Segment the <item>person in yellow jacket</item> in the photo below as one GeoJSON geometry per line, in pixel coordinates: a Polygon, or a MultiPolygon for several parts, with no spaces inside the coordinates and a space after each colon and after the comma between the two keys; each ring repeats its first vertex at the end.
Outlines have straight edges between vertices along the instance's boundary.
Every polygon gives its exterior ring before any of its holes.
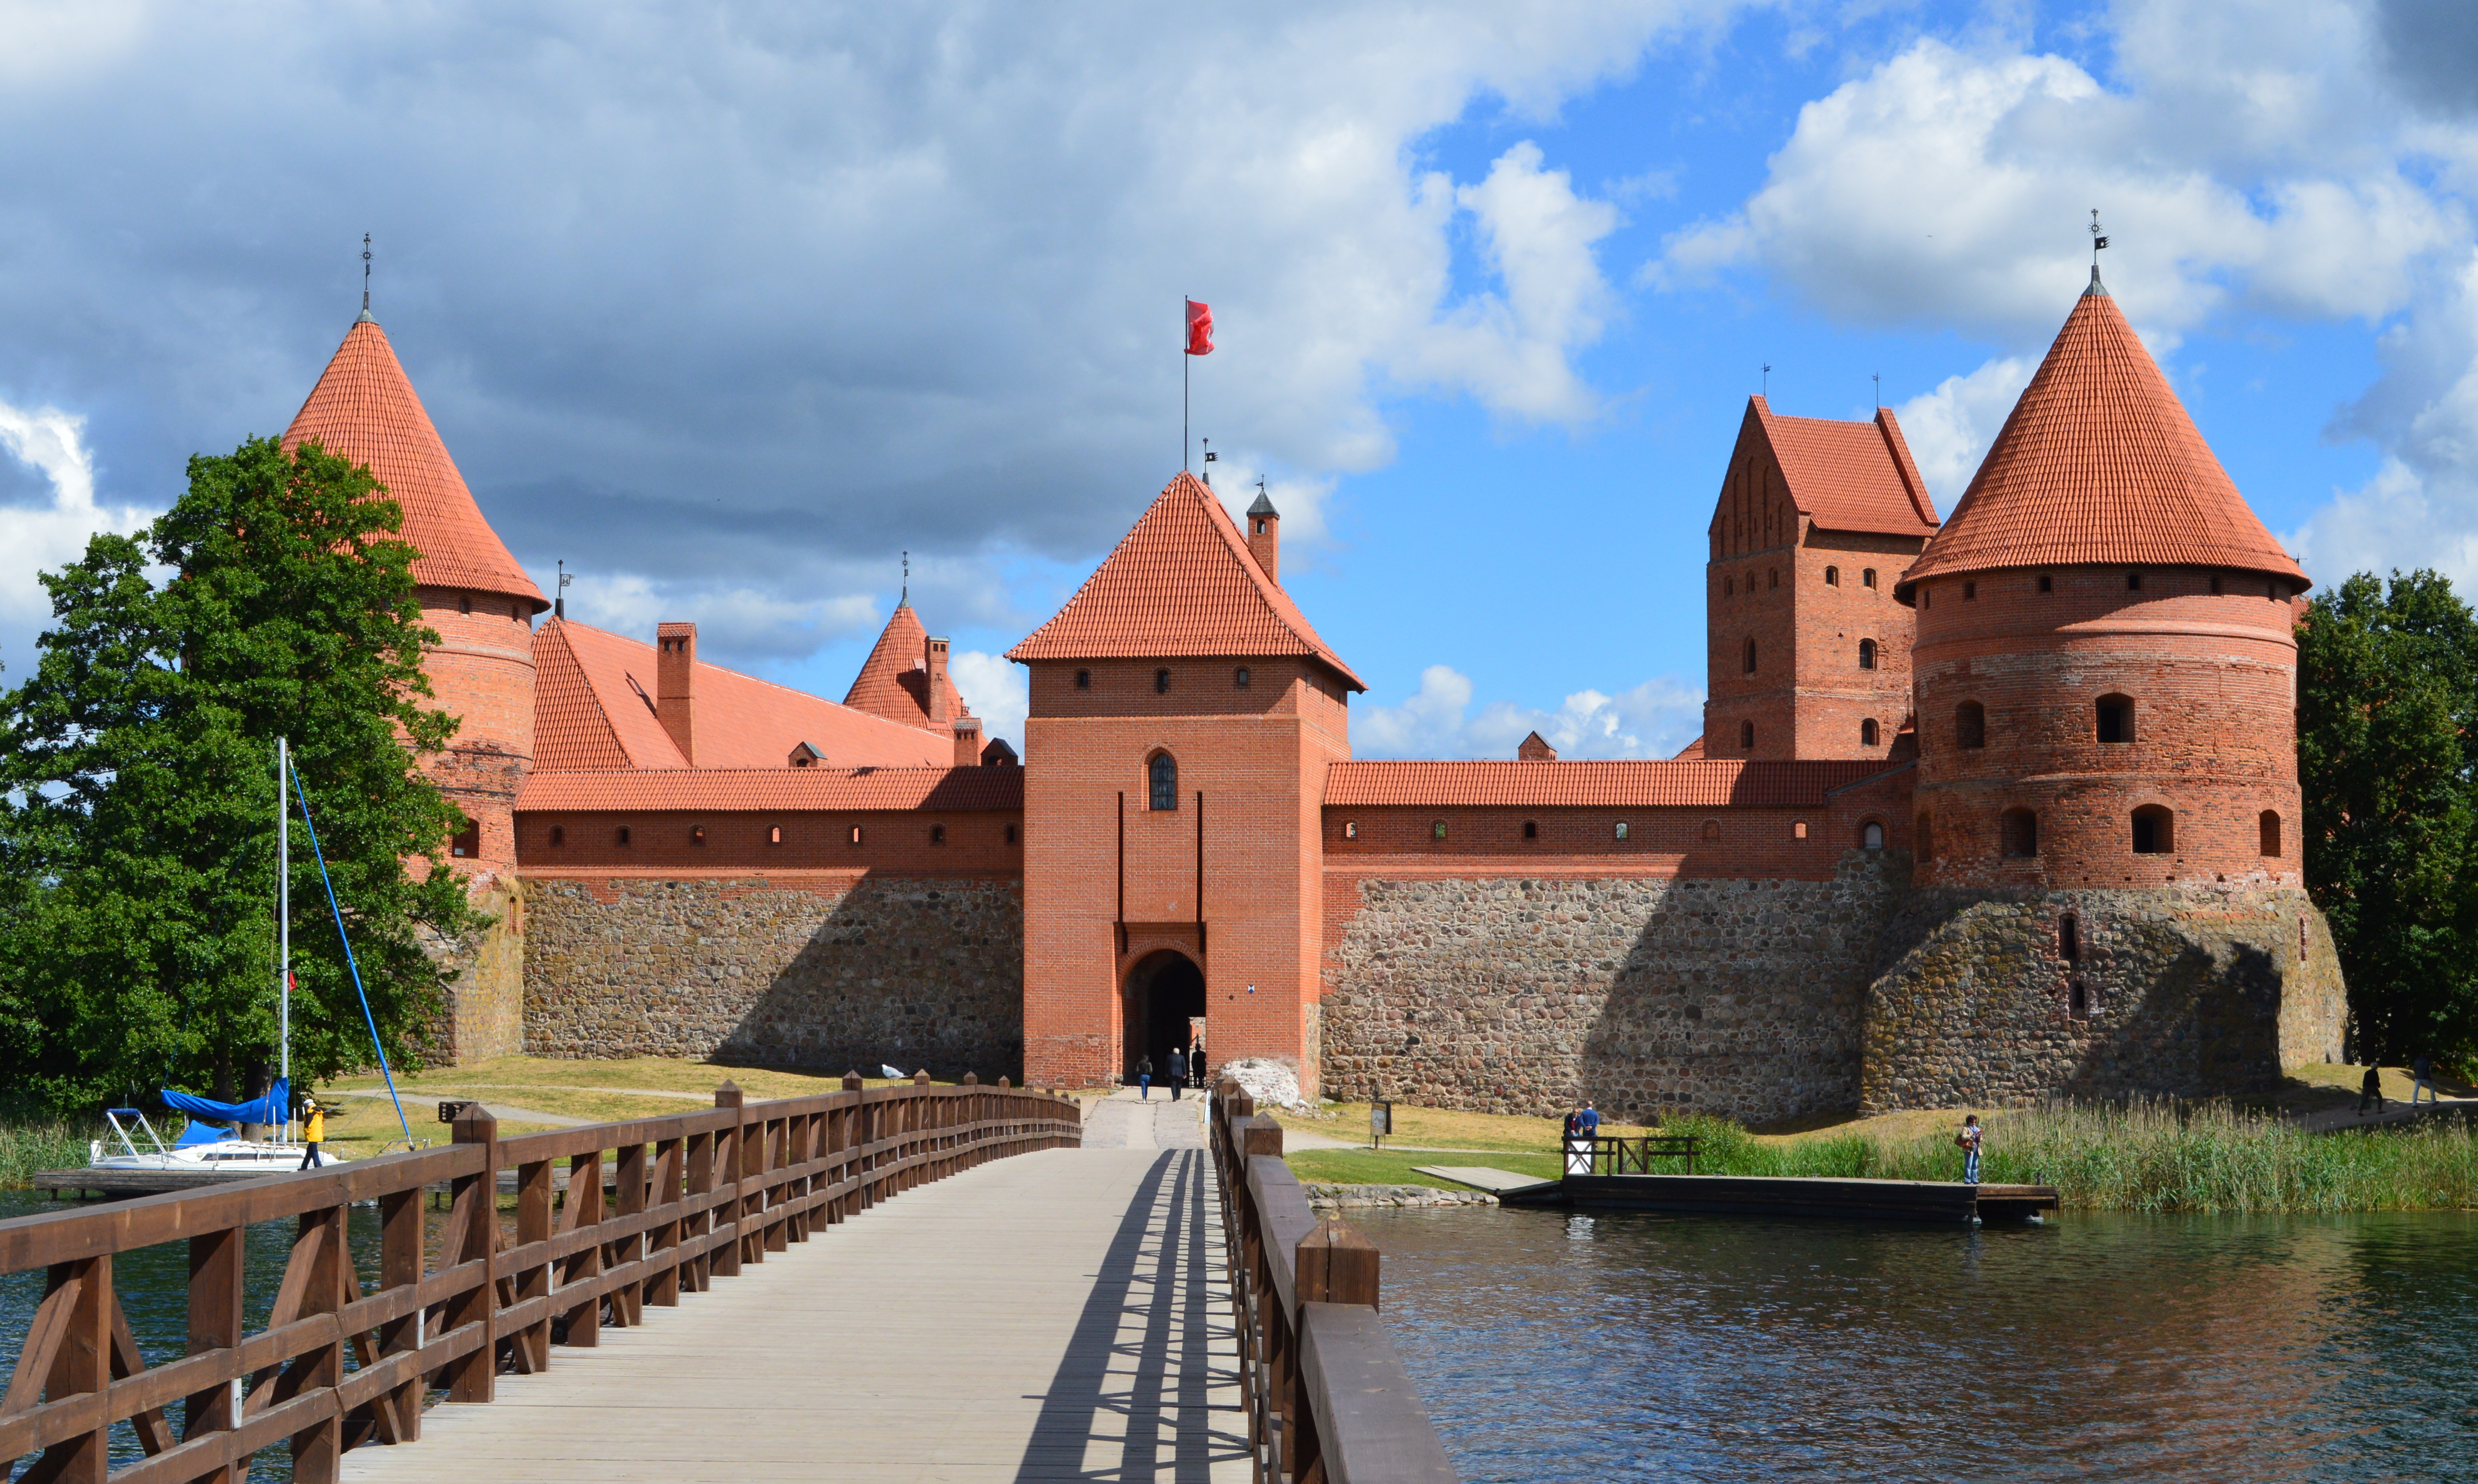
{"type": "Polygon", "coordinates": [[[304,1140],[306,1146],[304,1158],[298,1169],[304,1170],[324,1166],[319,1147],[323,1140],[325,1109],[312,1099],[305,1102],[304,1113],[304,1140]]]}

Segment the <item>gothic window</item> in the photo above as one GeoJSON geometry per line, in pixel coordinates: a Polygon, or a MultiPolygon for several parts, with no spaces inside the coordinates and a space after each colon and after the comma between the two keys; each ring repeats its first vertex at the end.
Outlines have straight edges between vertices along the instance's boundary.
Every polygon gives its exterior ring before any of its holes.
{"type": "Polygon", "coordinates": [[[1740,733],[1740,744],[1742,749],[1752,751],[1755,745],[1755,724],[1750,720],[1741,722],[1740,733]]]}
{"type": "Polygon", "coordinates": [[[2010,858],[2029,858],[2037,856],[2037,821],[2036,814],[2031,810],[2018,808],[2004,811],[2000,817],[2001,853],[2010,858]]]}
{"type": "Polygon", "coordinates": [[[1878,642],[1871,639],[1861,639],[1858,647],[1858,667],[1863,670],[1875,670],[1878,667],[1878,642]]]}
{"type": "Polygon", "coordinates": [[[460,596],[460,613],[464,615],[470,615],[472,608],[471,598],[469,593],[460,596]]]}
{"type": "Polygon", "coordinates": [[[1864,718],[1861,723],[1860,732],[1860,745],[1872,747],[1879,744],[1880,730],[1878,721],[1873,718],[1864,718]]]}
{"type": "Polygon", "coordinates": [[[1148,772],[1150,809],[1158,812],[1175,811],[1177,807],[1177,766],[1174,757],[1166,751],[1153,753],[1147,765],[1148,772]]]}
{"type": "Polygon", "coordinates": [[[480,827],[477,820],[463,817],[461,826],[450,841],[451,856],[469,858],[478,856],[480,849],[480,827]]]}
{"type": "Polygon", "coordinates": [[[1985,717],[1984,705],[1974,700],[1967,700],[1959,704],[1956,710],[1956,745],[1963,749],[1983,748],[1985,744],[1985,717]]]}
{"type": "Polygon", "coordinates": [[[1884,825],[1880,822],[1869,821],[1862,826],[1860,837],[1860,844],[1863,849],[1872,850],[1882,850],[1885,844],[1884,825]]]}
{"type": "Polygon", "coordinates": [[[783,828],[778,824],[770,827],[769,836],[769,844],[778,846],[783,843],[783,828]]]}
{"type": "Polygon", "coordinates": [[[1824,580],[1827,586],[1838,586],[1838,577],[1837,566],[1828,566],[1825,569],[1824,580]]]}
{"type": "Polygon", "coordinates": [[[2097,699],[2096,706],[2096,734],[2098,742],[2105,744],[2130,743],[2135,740],[2134,704],[2130,697],[2120,694],[2108,694],[2097,699]]]}
{"type": "Polygon", "coordinates": [[[1744,641],[1742,652],[1742,670],[1747,673],[1755,673],[1757,667],[1756,640],[1751,637],[1744,641]]]}
{"type": "Polygon", "coordinates": [[[2167,808],[2158,805],[2146,805],[2133,811],[2133,852],[2143,854],[2166,854],[2174,852],[2173,815],[2167,808]]]}
{"type": "Polygon", "coordinates": [[[2259,820],[2261,855],[2270,858],[2279,858],[2282,854],[2282,817],[2274,811],[2265,811],[2261,814],[2259,820]]]}

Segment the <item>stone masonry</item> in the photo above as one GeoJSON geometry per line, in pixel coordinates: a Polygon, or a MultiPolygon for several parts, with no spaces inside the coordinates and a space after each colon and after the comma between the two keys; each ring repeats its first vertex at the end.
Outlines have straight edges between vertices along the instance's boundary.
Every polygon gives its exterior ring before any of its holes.
{"type": "Polygon", "coordinates": [[[1850,1108],[1857,1103],[1862,1012],[1880,933],[1908,883],[1906,854],[1851,851],[1833,880],[1485,877],[1365,880],[1358,909],[1330,954],[1322,1026],[1328,1096],[1396,1097],[1425,1105],[1496,1112],[1554,1113],[1587,1095],[1610,1113],[1636,1118],[1688,1110],[1761,1121],[1850,1108]]]}
{"type": "Polygon", "coordinates": [[[530,1054],[568,1058],[677,1056],[874,1074],[882,1063],[941,1077],[1022,1075],[1022,893],[1013,880],[873,876],[788,885],[765,879],[535,878],[528,883],[524,1047],[530,1054]]]}

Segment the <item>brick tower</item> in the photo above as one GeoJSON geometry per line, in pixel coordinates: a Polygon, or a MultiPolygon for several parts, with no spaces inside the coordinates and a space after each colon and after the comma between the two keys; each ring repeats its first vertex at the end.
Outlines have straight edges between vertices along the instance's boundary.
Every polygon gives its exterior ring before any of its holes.
{"type": "Polygon", "coordinates": [[[1919,745],[1914,799],[1914,880],[1933,928],[1879,987],[1865,1085],[1875,1106],[1939,1095],[2012,1099],[2060,1093],[2231,1091],[2274,1080],[2283,1067],[2337,1054],[2342,1001],[2328,931],[2302,890],[2291,600],[2309,581],[2247,506],[2094,272],[2093,277],[1955,511],[1895,590],[1917,613],[1913,661],[1919,745]],[[1937,1085],[1965,1044],[1971,1081],[1937,1085]]]}
{"type": "Polygon", "coordinates": [[[1310,1093],[1316,1085],[1322,905],[1321,804],[1328,764],[1348,758],[1348,697],[1366,687],[1320,638],[1273,576],[1279,516],[1262,500],[1243,535],[1212,491],[1184,472],[1169,485],[1066,607],[1008,654],[1031,671],[1024,762],[1024,1056],[1028,1080],[1088,1084],[1128,1074],[1148,1055],[1156,1069],[1200,1017],[1211,1064],[1262,1055],[1292,1065],[1310,1093]]]}
{"type": "Polygon", "coordinates": [[[1707,694],[1702,756],[1714,759],[1887,759],[1909,710],[1910,611],[1892,599],[1893,581],[1937,528],[1935,510],[1889,408],[1866,422],[1780,416],[1758,396],[1751,398],[1707,533],[1707,694]]]}
{"type": "Polygon", "coordinates": [[[370,469],[403,512],[401,537],[419,553],[412,566],[424,624],[438,632],[442,642],[423,659],[437,705],[460,718],[449,749],[425,767],[466,816],[468,824],[451,843],[451,866],[467,878],[475,904],[498,919],[481,943],[442,950],[460,966],[446,1035],[459,1061],[512,1053],[520,1049],[520,904],[517,898],[513,807],[533,753],[535,669],[530,648],[532,617],[549,606],[483,516],[380,327],[365,308],[283,437],[288,451],[310,440],[370,469]]]}

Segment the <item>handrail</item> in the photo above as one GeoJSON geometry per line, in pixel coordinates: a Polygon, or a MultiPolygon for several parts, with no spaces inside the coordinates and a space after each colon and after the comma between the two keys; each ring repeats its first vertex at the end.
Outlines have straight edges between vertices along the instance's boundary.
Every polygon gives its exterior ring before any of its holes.
{"type": "Polygon", "coordinates": [[[1317,1220],[1298,1181],[1281,1158],[1283,1134],[1277,1119],[1254,1113],[1252,1099],[1235,1081],[1225,1077],[1212,1094],[1209,1122],[1238,1340],[1243,1397],[1255,1484],[1452,1484],[1457,1476],[1378,1316],[1380,1252],[1365,1234],[1342,1220],[1317,1220]]]}
{"type": "Polygon", "coordinates": [[[450,1402],[489,1403],[498,1373],[546,1370],[554,1345],[595,1346],[601,1327],[640,1324],[645,1305],[664,1306],[904,1191],[1006,1155],[1081,1144],[1081,1118],[1072,1098],[1007,1085],[930,1086],[923,1072],[911,1085],[866,1091],[852,1074],[838,1093],[753,1103],[726,1081],[713,1109],[502,1138],[479,1102],[460,1111],[449,1146],[66,1212],[0,1220],[0,1274],[45,1269],[46,1286],[0,1398],[0,1461],[42,1452],[28,1476],[134,1484],[243,1477],[252,1453],[289,1439],[298,1484],[333,1484],[342,1453],[365,1443],[417,1441],[426,1389],[443,1385],[450,1402]],[[114,1255],[181,1239],[190,1245],[188,1355],[151,1365],[140,1353],[112,1283],[114,1255]],[[244,1334],[242,1267],[246,1227],[291,1216],[299,1223],[272,1311],[261,1331],[244,1334]],[[375,1284],[358,1270],[346,1238],[349,1205],[377,1201],[381,1248],[375,1284]],[[145,1456],[111,1470],[110,1432],[130,1421],[145,1456]],[[426,1230],[422,1195],[444,1184],[449,1213],[435,1234],[426,1230]],[[515,1179],[514,1235],[497,1211],[500,1170],[515,1179]],[[553,1166],[564,1158],[571,1175],[562,1203],[553,1166]]]}
{"type": "Polygon", "coordinates": [[[1586,1156],[1588,1173],[1616,1175],[1632,1172],[1650,1175],[1654,1159],[1682,1159],[1686,1175],[1695,1174],[1700,1136],[1656,1135],[1593,1135],[1569,1139],[1561,1148],[1561,1155],[1578,1154],[1586,1156]]]}

